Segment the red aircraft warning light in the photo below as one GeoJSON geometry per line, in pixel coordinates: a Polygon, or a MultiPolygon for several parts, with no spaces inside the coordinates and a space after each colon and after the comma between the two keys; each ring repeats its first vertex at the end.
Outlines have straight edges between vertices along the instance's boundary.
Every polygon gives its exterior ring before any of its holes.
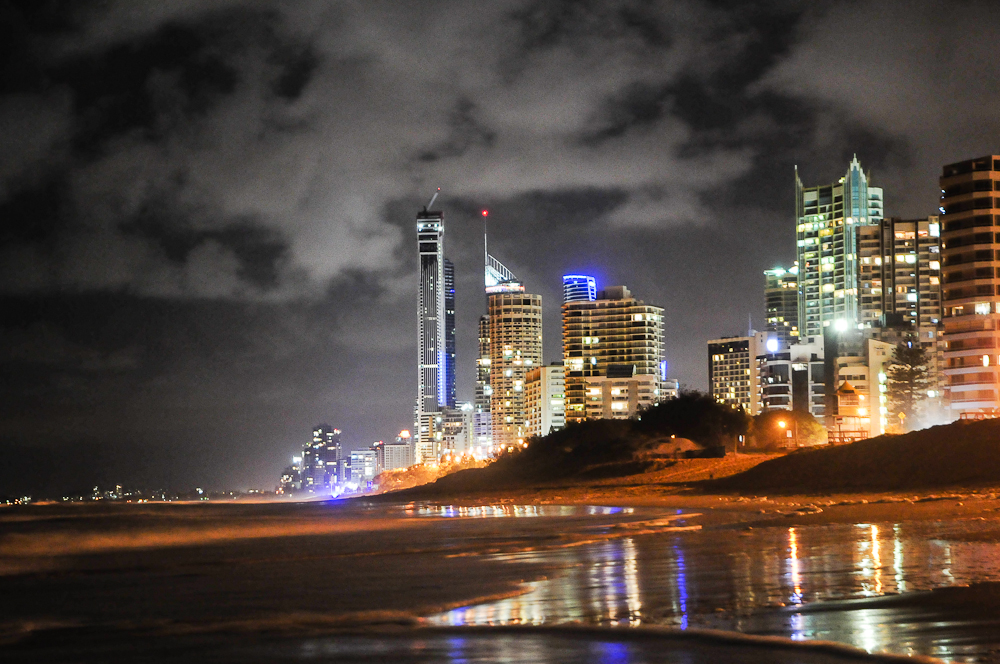
{"type": "Polygon", "coordinates": [[[487,217],[488,215],[488,210],[483,209],[481,213],[483,217],[487,217]]]}

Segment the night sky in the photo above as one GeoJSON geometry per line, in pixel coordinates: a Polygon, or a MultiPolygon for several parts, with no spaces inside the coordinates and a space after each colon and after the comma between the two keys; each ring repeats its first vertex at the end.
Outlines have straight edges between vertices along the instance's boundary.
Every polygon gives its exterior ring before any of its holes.
{"type": "Polygon", "coordinates": [[[1000,150],[1000,4],[993,0],[889,3],[688,1],[334,2],[235,0],[56,2],[0,2],[0,494],[61,492],[115,482],[148,487],[274,488],[280,471],[321,421],[343,429],[346,448],[364,447],[410,426],[416,386],[416,258],[414,216],[438,186],[446,222],[445,248],[457,271],[459,399],[472,399],[477,319],[484,312],[481,208],[489,209],[490,251],[545,299],[545,362],[561,359],[559,314],[562,273],[593,273],[602,285],[626,284],[641,300],[664,307],[668,372],[690,388],[706,389],[706,339],[746,332],[748,315],[763,325],[763,270],[794,259],[793,166],[809,186],[840,178],[854,152],[886,193],[886,215],[913,217],[935,213],[941,165],[1000,150]]]}

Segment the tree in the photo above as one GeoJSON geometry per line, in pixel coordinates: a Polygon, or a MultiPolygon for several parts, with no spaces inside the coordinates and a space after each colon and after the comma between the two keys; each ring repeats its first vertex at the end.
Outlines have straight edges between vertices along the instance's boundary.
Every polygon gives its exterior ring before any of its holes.
{"type": "Polygon", "coordinates": [[[894,417],[900,419],[901,428],[905,428],[907,422],[912,426],[920,405],[927,397],[928,373],[926,351],[917,344],[909,342],[898,344],[894,350],[887,372],[887,391],[890,413],[890,422],[894,417]]]}
{"type": "Polygon", "coordinates": [[[674,435],[689,439],[706,447],[723,446],[747,432],[748,418],[742,410],[736,410],[727,405],[721,404],[707,394],[695,391],[682,391],[677,398],[664,401],[641,412],[635,424],[636,431],[653,435],[674,435]]]}

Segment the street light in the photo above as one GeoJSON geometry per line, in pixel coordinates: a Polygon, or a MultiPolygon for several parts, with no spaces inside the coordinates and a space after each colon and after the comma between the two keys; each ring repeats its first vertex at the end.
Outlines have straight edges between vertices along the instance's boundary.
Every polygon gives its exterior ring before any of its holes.
{"type": "MultiPolygon", "coordinates": [[[[796,433],[796,422],[793,417],[791,422],[792,428],[787,431],[786,437],[792,439],[794,446],[798,447],[798,442],[796,433]]],[[[788,423],[784,420],[778,420],[777,424],[780,429],[784,431],[788,427],[788,423]]]]}

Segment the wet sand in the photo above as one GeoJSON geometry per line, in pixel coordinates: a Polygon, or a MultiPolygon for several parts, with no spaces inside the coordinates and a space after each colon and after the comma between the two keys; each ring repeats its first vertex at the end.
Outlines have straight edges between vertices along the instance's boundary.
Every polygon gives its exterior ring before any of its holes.
{"type": "MultiPolygon", "coordinates": [[[[429,625],[548,625],[573,622],[596,625],[675,625],[867,644],[856,630],[889,628],[871,647],[907,654],[962,654],[961,661],[988,662],[1000,639],[1000,552],[1000,487],[913,493],[750,496],[701,494],[688,483],[760,462],[760,458],[687,461],[663,472],[594,481],[551,484],[499,491],[436,492],[431,488],[338,503],[146,505],[46,505],[0,511],[0,590],[8,606],[0,616],[0,645],[13,661],[60,661],[76,651],[112,658],[144,644],[149,661],[181,661],[195,653],[216,653],[202,661],[378,661],[376,642],[407,648],[453,647],[452,637],[429,632],[423,640],[397,633],[429,625]],[[858,565],[900,565],[909,586],[887,578],[870,587],[858,565]],[[365,653],[346,656],[340,634],[371,635],[365,653]],[[736,555],[746,558],[745,576],[718,578],[736,555]],[[791,607],[798,584],[816,589],[791,607]],[[953,548],[947,561],[936,558],[938,540],[953,548]],[[967,644],[936,651],[943,639],[967,644]],[[952,579],[934,577],[945,566],[952,579]]],[[[573,660],[554,637],[537,637],[548,661],[602,661],[607,639],[592,637],[591,660],[573,660]]],[[[507,650],[472,639],[468,657],[507,650]]],[[[825,662],[814,652],[793,661],[825,662]]],[[[713,661],[709,655],[698,646],[695,661],[713,661]]],[[[647,646],[620,646],[635,654],[647,646]]]]}
{"type": "Polygon", "coordinates": [[[445,490],[429,485],[375,498],[391,502],[402,499],[465,505],[485,504],[586,505],[590,504],[696,510],[704,513],[698,522],[706,527],[754,527],[933,520],[997,521],[1000,541],[1000,477],[996,484],[899,492],[828,492],[812,494],[804,487],[788,486],[781,494],[753,493],[709,493],[698,482],[731,476],[778,457],[774,455],[738,455],[720,459],[686,459],[668,469],[616,478],[545,483],[500,489],[445,490]]]}

